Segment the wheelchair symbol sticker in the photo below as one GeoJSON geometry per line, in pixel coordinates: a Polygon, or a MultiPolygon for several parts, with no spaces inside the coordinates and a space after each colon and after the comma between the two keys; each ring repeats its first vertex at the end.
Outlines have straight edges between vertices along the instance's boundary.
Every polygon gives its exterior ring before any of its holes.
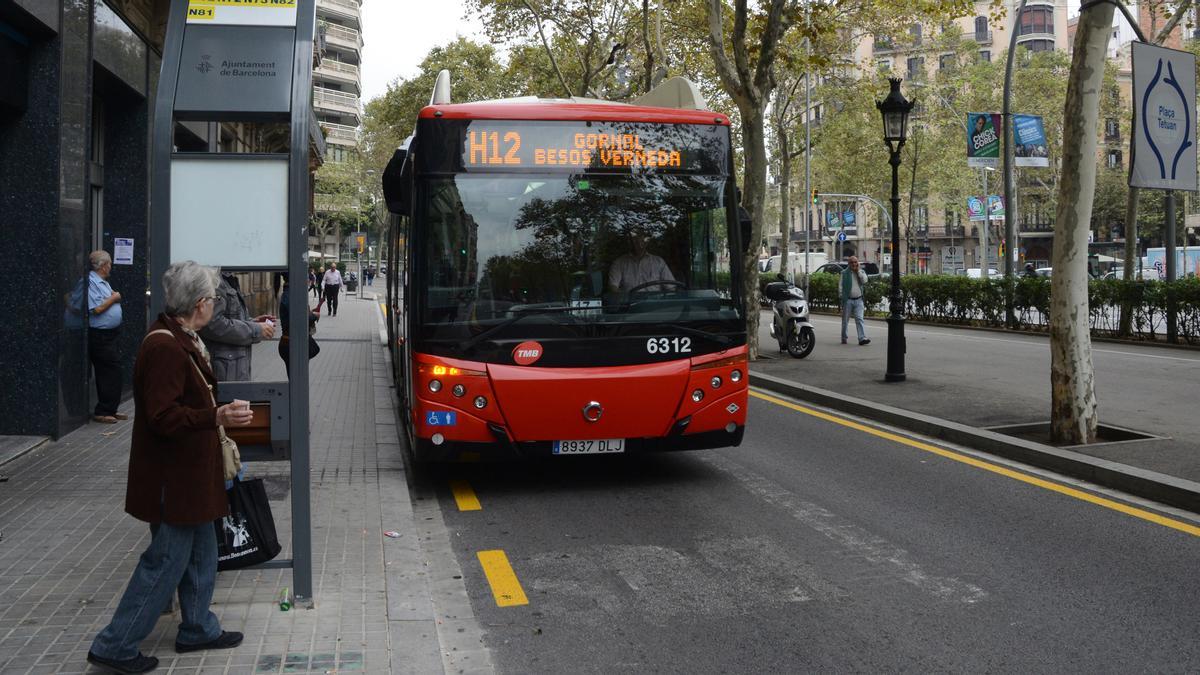
{"type": "Polygon", "coordinates": [[[448,411],[429,411],[426,416],[426,423],[430,426],[455,426],[457,423],[457,416],[456,412],[448,411]]]}

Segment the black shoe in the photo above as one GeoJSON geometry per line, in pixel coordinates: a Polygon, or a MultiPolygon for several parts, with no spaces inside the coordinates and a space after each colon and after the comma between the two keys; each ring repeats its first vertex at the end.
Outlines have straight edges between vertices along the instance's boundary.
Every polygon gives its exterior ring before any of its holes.
{"type": "Polygon", "coordinates": [[[865,338],[861,340],[860,339],[859,344],[860,346],[869,344],[872,341],[868,338],[865,338]]]}
{"type": "Polygon", "coordinates": [[[87,661],[92,664],[119,673],[142,673],[154,670],[159,665],[159,659],[155,657],[149,657],[140,653],[135,657],[124,660],[116,660],[100,657],[89,651],[87,661]]]}
{"type": "Polygon", "coordinates": [[[194,651],[216,649],[227,649],[236,647],[242,643],[243,639],[243,634],[239,632],[235,632],[223,631],[219,637],[209,642],[200,644],[190,645],[183,644],[176,642],[175,647],[176,653],[185,653],[194,651]]]}

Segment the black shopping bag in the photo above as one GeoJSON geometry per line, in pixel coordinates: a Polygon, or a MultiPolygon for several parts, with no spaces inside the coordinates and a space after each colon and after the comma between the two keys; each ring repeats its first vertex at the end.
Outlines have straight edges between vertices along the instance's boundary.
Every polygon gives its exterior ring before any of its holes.
{"type": "Polygon", "coordinates": [[[266,562],[276,557],[281,550],[273,518],[262,479],[242,480],[235,479],[231,488],[227,491],[230,507],[230,515],[214,522],[218,545],[218,570],[238,569],[266,562]]]}

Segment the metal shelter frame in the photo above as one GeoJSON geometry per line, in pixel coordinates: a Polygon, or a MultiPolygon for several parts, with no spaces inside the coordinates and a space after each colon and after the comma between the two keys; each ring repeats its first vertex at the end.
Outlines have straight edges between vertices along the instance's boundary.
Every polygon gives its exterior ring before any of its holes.
{"type": "MultiPolygon", "coordinates": [[[[174,159],[217,159],[243,161],[288,159],[286,267],[259,268],[287,272],[293,281],[307,278],[307,239],[309,180],[310,99],[316,0],[296,0],[296,25],[279,30],[294,30],[289,113],[273,115],[215,107],[208,121],[288,121],[290,125],[290,152],[284,154],[177,153],[173,150],[177,92],[181,78],[181,69],[196,67],[182,62],[185,35],[188,27],[189,0],[171,0],[154,111],[151,154],[150,274],[154,288],[171,262],[171,172],[174,159]]],[[[309,432],[309,367],[307,339],[289,340],[290,379],[286,382],[221,382],[218,399],[223,402],[237,398],[271,404],[271,446],[242,448],[245,460],[290,461],[292,533],[292,560],[273,560],[258,567],[293,569],[293,592],[298,605],[311,606],[313,588],[309,432]]],[[[299,281],[288,285],[289,303],[292,308],[308,308],[306,284],[299,281]]],[[[290,335],[303,336],[309,334],[307,311],[291,311],[288,328],[290,335]]],[[[161,292],[151,292],[151,314],[162,312],[163,300],[161,292]]],[[[188,119],[204,119],[204,113],[188,111],[188,119]]]]}

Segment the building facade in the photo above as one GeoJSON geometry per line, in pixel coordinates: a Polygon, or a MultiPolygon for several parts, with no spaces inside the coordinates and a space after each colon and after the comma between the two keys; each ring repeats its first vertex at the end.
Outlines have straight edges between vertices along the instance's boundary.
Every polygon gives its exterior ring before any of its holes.
{"type": "MultiPolygon", "coordinates": [[[[0,390],[0,435],[60,436],[89,421],[96,391],[88,363],[86,294],[77,292],[87,282],[89,252],[102,248],[115,257],[110,283],[122,296],[122,333],[119,347],[127,392],[131,382],[133,360],[149,322],[149,242],[150,137],[169,0],[0,0],[0,234],[6,243],[12,270],[10,292],[5,295],[2,329],[6,353],[0,361],[0,377],[10,385],[0,390]],[[127,260],[116,255],[115,239],[130,240],[133,252],[127,260]]],[[[176,123],[174,149],[178,152],[259,152],[288,148],[288,132],[270,124],[176,123]]],[[[272,275],[264,272],[245,275],[242,285],[261,314],[274,305],[272,275]]],[[[319,132],[310,139],[313,169],[325,151],[319,132]]]]}
{"type": "MultiPolygon", "coordinates": [[[[362,110],[361,57],[363,45],[361,17],[361,0],[317,0],[318,40],[322,56],[313,74],[313,106],[326,140],[326,160],[332,164],[346,161],[358,151],[362,110]]],[[[317,192],[313,201],[317,218],[328,218],[334,213],[356,210],[359,205],[357,198],[317,192]]],[[[341,252],[341,241],[335,232],[310,232],[310,249],[336,260],[341,252]]]]}

